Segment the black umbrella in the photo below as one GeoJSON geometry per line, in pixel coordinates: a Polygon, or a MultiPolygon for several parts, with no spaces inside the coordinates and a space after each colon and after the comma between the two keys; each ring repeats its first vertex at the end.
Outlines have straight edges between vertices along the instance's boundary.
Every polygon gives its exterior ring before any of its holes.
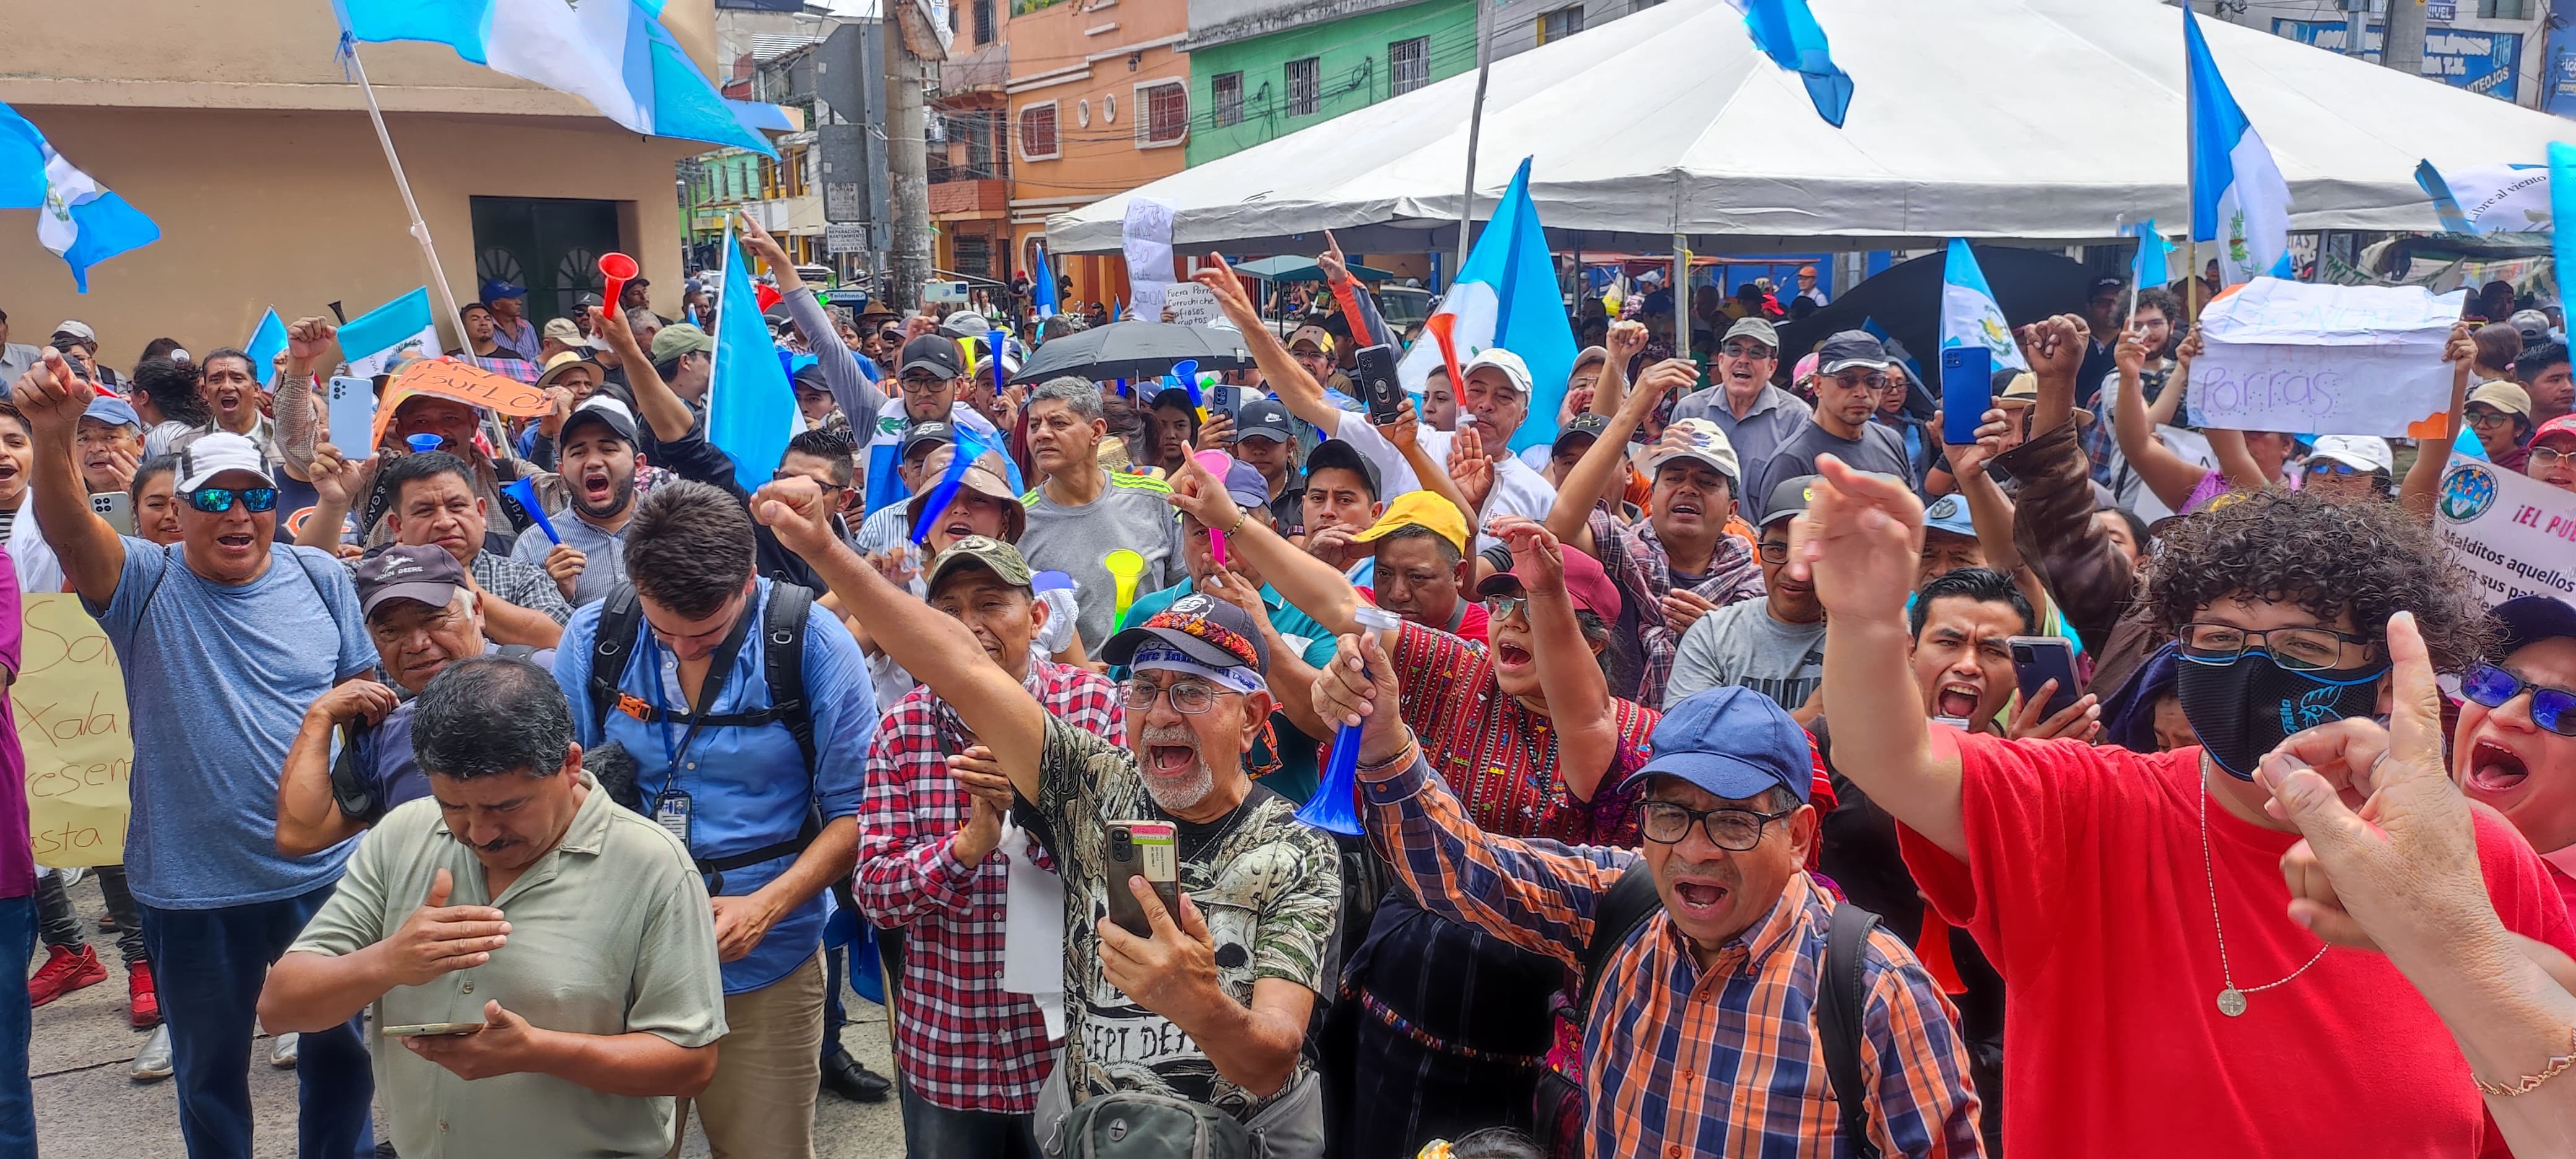
{"type": "MultiPolygon", "coordinates": [[[[1887,336],[1902,342],[1924,372],[1908,405],[1919,416],[1928,417],[1939,396],[1940,317],[1946,251],[1938,251],[1900,263],[1848,289],[1827,306],[1802,321],[1781,323],[1780,380],[1785,382],[1796,361],[1835,331],[1861,328],[1864,320],[1874,321],[1887,336]]],[[[2055,314],[2082,312],[2093,271],[2055,251],[1973,244],[1971,248],[2009,325],[2017,327],[2055,314]]]]}
{"type": "Polygon", "coordinates": [[[1230,329],[1133,320],[1081,331],[1045,342],[1010,381],[1027,384],[1065,375],[1095,381],[1152,379],[1170,373],[1179,362],[1194,361],[1201,372],[1248,368],[1256,365],[1240,334],[1230,329]]]}

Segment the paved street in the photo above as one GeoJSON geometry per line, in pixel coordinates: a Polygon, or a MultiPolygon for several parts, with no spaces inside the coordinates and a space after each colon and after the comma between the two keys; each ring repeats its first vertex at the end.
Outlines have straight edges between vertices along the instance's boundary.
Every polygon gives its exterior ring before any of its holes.
{"type": "MultiPolygon", "coordinates": [[[[160,1159],[184,1156],[172,1082],[136,1083],[128,1077],[129,1064],[148,1034],[130,1029],[125,1022],[126,980],[112,934],[99,934],[95,924],[104,907],[95,879],[86,878],[70,891],[82,914],[82,928],[109,968],[109,979],[34,1011],[31,1059],[42,1159],[160,1159]]],[[[828,1159],[895,1159],[903,1154],[901,1123],[894,1102],[862,1106],[826,1094],[818,1105],[817,1154],[828,1159]]],[[[256,1044],[251,1086],[257,1118],[255,1155],[263,1159],[295,1159],[296,1103],[294,1073],[265,1065],[270,1042],[264,1035],[256,1044]]],[[[878,1074],[892,1073],[884,1010],[845,993],[853,1021],[843,1032],[843,1042],[878,1074]]],[[[705,1139],[692,1129],[684,1156],[708,1156],[705,1139]]]]}

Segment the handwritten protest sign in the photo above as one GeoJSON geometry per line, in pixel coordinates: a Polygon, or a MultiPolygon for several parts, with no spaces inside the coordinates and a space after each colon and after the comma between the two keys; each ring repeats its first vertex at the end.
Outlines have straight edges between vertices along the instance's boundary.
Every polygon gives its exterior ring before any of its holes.
{"type": "Polygon", "coordinates": [[[1162,319],[1166,298],[1172,287],[1172,228],[1175,208],[1171,203],[1151,198],[1130,197],[1122,226],[1123,245],[1135,317],[1151,321],[1162,319]]]}
{"type": "Polygon", "coordinates": [[[56,868],[121,864],[129,809],[128,785],[133,753],[126,694],[118,661],[106,636],[70,593],[30,594],[22,598],[24,631],[22,669],[10,695],[14,721],[26,759],[26,785],[35,861],[56,868]]]}
{"type": "Polygon", "coordinates": [[[552,412],[552,402],[545,393],[528,384],[449,358],[422,359],[407,366],[386,388],[376,410],[372,445],[382,446],[393,417],[404,401],[416,396],[427,395],[451,399],[513,417],[539,417],[552,412]]]}
{"type": "Polygon", "coordinates": [[[1165,291],[1163,319],[1171,323],[1199,326],[1215,325],[1220,321],[1221,313],[1214,292],[1207,287],[1194,282],[1174,283],[1165,291]]]}
{"type": "Polygon", "coordinates": [[[2311,285],[2261,278],[2209,305],[2201,321],[2206,352],[2191,367],[2188,399],[2194,426],[2313,434],[2432,435],[2448,409],[2451,368],[2441,360],[2450,327],[2459,316],[2465,291],[2436,296],[2418,287],[2362,287],[2311,285]]]}
{"type": "Polygon", "coordinates": [[[2486,598],[2493,603],[2536,592],[2576,603],[2576,494],[2456,453],[2452,456],[2436,497],[2436,529],[2459,562],[2476,575],[2486,598]]]}

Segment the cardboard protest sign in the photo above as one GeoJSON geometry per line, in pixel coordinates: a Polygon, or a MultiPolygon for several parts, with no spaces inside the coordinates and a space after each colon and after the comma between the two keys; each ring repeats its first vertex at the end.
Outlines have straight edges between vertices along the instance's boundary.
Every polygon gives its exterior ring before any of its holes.
{"type": "Polygon", "coordinates": [[[420,394],[446,398],[514,417],[540,417],[552,412],[552,399],[535,387],[448,357],[422,359],[406,366],[386,387],[376,409],[371,446],[381,446],[393,417],[403,402],[420,394]]]}
{"type": "Polygon", "coordinates": [[[80,607],[76,594],[51,593],[22,596],[23,635],[22,669],[10,695],[14,723],[26,758],[26,788],[35,861],[56,868],[114,865],[123,862],[133,748],[125,688],[116,655],[96,621],[80,607]]]}
{"type": "Polygon", "coordinates": [[[2417,287],[2314,286],[2260,277],[2211,304],[2201,317],[2205,352],[2191,367],[2188,398],[2193,426],[2297,433],[2437,437],[2449,404],[2451,367],[2441,359],[2450,328],[2460,315],[2465,290],[2438,296],[2417,287]]]}
{"type": "Polygon", "coordinates": [[[2576,603],[2576,494],[2462,455],[2453,454],[2435,499],[2436,529],[2457,560],[2476,575],[2490,604],[2537,592],[2576,603]]]}

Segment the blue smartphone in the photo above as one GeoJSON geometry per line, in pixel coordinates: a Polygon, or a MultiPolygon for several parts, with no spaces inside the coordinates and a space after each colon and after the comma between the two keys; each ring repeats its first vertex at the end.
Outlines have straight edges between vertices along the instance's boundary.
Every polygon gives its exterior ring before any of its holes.
{"type": "Polygon", "coordinates": [[[2068,641],[2055,636],[2013,636],[2006,641],[2015,670],[2017,686],[2025,703],[2038,695],[2040,689],[2053,679],[2056,683],[2049,696],[2042,719],[2055,715],[2074,703],[2080,695],[2072,648],[2068,641]]]}
{"type": "Polygon", "coordinates": [[[1993,352],[1982,346],[1945,347],[1941,352],[1941,393],[1943,416],[1941,437],[1946,445],[1969,445],[1974,443],[1985,411],[1990,409],[1993,395],[1993,352]]]}

